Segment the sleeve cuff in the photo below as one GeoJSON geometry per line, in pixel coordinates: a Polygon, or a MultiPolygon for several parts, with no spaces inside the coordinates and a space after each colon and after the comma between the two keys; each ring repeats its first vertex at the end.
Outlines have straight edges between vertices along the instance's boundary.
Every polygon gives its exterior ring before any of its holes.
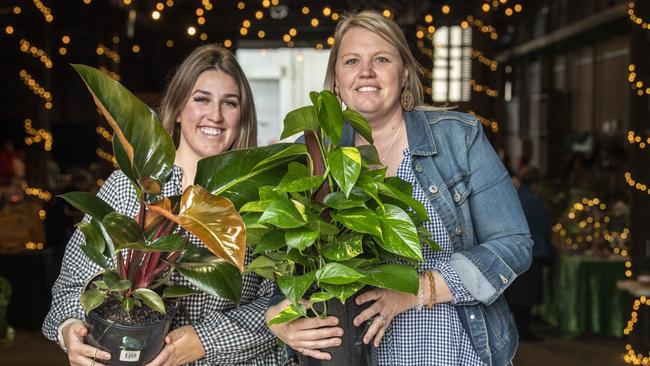
{"type": "Polygon", "coordinates": [[[476,300],[465,287],[454,269],[447,263],[436,263],[433,268],[438,272],[439,272],[442,278],[450,289],[452,296],[452,305],[458,305],[476,302],[476,300]]]}
{"type": "Polygon", "coordinates": [[[57,330],[57,341],[62,350],[67,353],[67,349],[65,345],[62,333],[64,327],[73,322],[78,321],[81,319],[73,318],[69,318],[60,324],[57,330]]]}

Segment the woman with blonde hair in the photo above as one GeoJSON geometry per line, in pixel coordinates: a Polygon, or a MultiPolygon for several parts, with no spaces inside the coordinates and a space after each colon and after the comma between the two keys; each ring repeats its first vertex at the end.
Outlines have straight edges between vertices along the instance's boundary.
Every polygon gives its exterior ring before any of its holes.
{"type": "MultiPolygon", "coordinates": [[[[441,249],[436,252],[424,244],[424,260],[420,268],[420,283],[418,296],[384,289],[374,289],[355,297],[356,304],[372,304],[354,319],[354,325],[361,326],[367,319],[372,321],[362,341],[375,347],[373,365],[510,365],[517,346],[516,329],[502,293],[530,265],[532,242],[521,206],[506,170],[485,136],[481,124],[472,115],[433,108],[425,106],[416,62],[398,25],[375,11],[363,11],[346,17],[338,23],[326,73],[325,87],[335,92],[345,106],[359,112],[369,122],[381,162],[387,167],[387,174],[399,177],[413,184],[413,196],[424,204],[430,217],[426,225],[441,249]]],[[[306,356],[326,360],[331,356],[321,349],[340,345],[342,332],[335,317],[322,319],[300,319],[270,327],[271,331],[292,348],[306,356]]],[[[349,145],[368,144],[350,128],[342,140],[349,145]]],[[[284,300],[267,309],[266,318],[270,319],[289,304],[284,300]]]]}
{"type": "MultiPolygon", "coordinates": [[[[186,187],[193,183],[199,160],[228,150],[255,146],[257,138],[255,109],[248,81],[232,53],[215,45],[207,45],[195,49],[181,64],[165,90],[160,107],[160,119],[176,145],[176,152],[172,177],[162,190],[164,196],[180,195],[186,187]]],[[[166,338],[166,345],[149,366],[186,364],[205,365],[277,365],[280,361],[279,347],[275,338],[267,330],[264,322],[263,311],[272,292],[272,284],[256,275],[248,274],[243,277],[241,303],[237,305],[228,300],[204,293],[196,294],[182,299],[181,310],[174,320],[173,328],[166,338]]],[[[79,302],[79,294],[86,281],[101,270],[79,250],[85,239],[77,229],[68,243],[60,275],[52,290],[53,296],[51,309],[43,324],[43,331],[47,338],[58,342],[67,353],[71,365],[89,365],[102,366],[101,362],[110,359],[110,354],[85,344],[84,337],[88,331],[83,322],[84,314],[79,302]]],[[[119,212],[132,217],[136,215],[138,205],[136,193],[125,174],[116,170],[106,181],[97,195],[119,212]]],[[[174,281],[187,287],[192,285],[180,275],[174,281]]],[[[194,245],[203,246],[199,239],[190,234],[190,239],[194,245]]]]}

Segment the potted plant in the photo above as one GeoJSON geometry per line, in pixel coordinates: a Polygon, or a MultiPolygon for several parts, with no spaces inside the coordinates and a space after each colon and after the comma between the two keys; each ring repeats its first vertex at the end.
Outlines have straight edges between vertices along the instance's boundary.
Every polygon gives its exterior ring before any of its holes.
{"type": "Polygon", "coordinates": [[[89,330],[86,342],[111,353],[111,365],[145,364],[156,356],[162,348],[180,297],[203,291],[238,303],[241,297],[241,272],[244,268],[246,240],[243,220],[230,200],[211,193],[199,185],[188,186],[181,196],[169,197],[161,196],[161,189],[171,175],[175,154],[174,144],[153,111],[125,88],[99,70],[84,65],[72,65],[90,90],[97,106],[114,130],[113,147],[118,166],[131,181],[140,202],[139,214],[134,218],[118,213],[101,199],[89,193],[81,192],[66,193],[60,197],[88,215],[89,219],[77,225],[86,240],[80,250],[103,270],[90,280],[80,296],[80,303],[87,315],[86,320],[89,330]],[[194,288],[174,284],[171,277],[176,272],[190,281],[194,288]],[[201,240],[205,247],[194,246],[188,239],[189,232],[201,240]]]}
{"type": "MultiPolygon", "coordinates": [[[[349,109],[343,110],[332,92],[310,93],[312,105],[290,112],[284,120],[283,138],[302,132],[308,153],[306,162],[290,161],[286,173],[277,185],[261,185],[258,190],[259,198],[241,206],[240,211],[246,224],[249,245],[253,247],[256,258],[246,269],[273,280],[292,304],[272,319],[269,325],[290,321],[298,317],[336,315],[344,329],[342,346],[329,349],[333,359],[327,364],[353,365],[366,363],[362,336],[366,329],[357,329],[351,321],[360,311],[354,301],[346,301],[368,285],[417,294],[419,283],[417,265],[423,260],[421,243],[427,243],[437,250],[422,222],[429,220],[424,206],[412,197],[411,184],[396,177],[386,177],[386,167],[381,167],[376,149],[371,145],[355,147],[340,145],[345,121],[359,134],[372,144],[372,131],[360,114],[349,109]],[[299,301],[304,298],[315,304],[309,312],[299,301]]],[[[319,360],[303,359],[301,363],[320,364],[319,360]]]]}

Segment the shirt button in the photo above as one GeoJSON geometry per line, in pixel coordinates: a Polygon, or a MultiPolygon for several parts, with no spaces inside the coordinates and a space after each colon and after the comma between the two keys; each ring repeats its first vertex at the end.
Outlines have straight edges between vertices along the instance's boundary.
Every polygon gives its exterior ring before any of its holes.
{"type": "Polygon", "coordinates": [[[439,193],[437,192],[439,191],[437,186],[436,185],[432,185],[429,187],[429,191],[433,194],[439,193]]]}
{"type": "Polygon", "coordinates": [[[475,318],[475,315],[472,314],[472,316],[471,314],[469,318],[472,320],[476,319],[475,318]]]}
{"type": "Polygon", "coordinates": [[[461,198],[460,194],[456,191],[453,196],[454,203],[455,202],[457,203],[460,202],[461,198]]]}
{"type": "Polygon", "coordinates": [[[423,169],[422,165],[418,164],[415,167],[416,172],[420,173],[423,172],[423,169]]]}
{"type": "Polygon", "coordinates": [[[458,235],[461,235],[462,233],[462,229],[460,226],[455,229],[455,233],[458,235]]]}

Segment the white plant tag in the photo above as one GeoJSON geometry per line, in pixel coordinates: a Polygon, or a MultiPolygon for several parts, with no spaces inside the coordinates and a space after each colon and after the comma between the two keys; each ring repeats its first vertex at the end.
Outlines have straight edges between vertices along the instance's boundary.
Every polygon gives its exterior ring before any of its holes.
{"type": "Polygon", "coordinates": [[[120,361],[130,362],[134,362],[139,361],[140,355],[140,351],[122,350],[120,354],[120,361]]]}

